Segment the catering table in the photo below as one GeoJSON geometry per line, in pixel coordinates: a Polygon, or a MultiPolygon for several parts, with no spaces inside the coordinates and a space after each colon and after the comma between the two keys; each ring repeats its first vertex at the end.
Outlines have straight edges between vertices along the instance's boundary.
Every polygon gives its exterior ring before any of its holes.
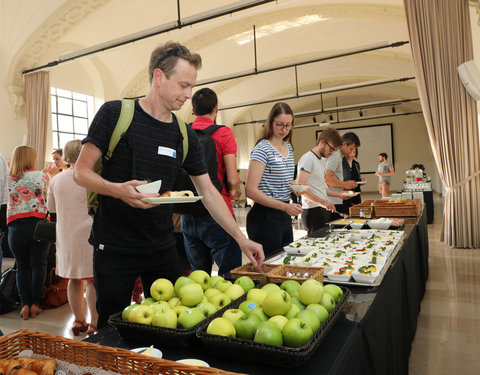
{"type": "MultiPolygon", "coordinates": [[[[381,285],[375,288],[350,287],[352,294],[345,304],[344,313],[306,364],[292,369],[252,362],[239,353],[238,360],[234,360],[213,354],[200,344],[188,349],[162,347],[163,357],[172,360],[184,358],[196,358],[204,360],[214,367],[234,372],[254,374],[290,374],[294,371],[299,374],[407,374],[412,341],[415,335],[420,304],[425,292],[426,283],[428,276],[428,256],[429,252],[427,230],[426,210],[424,210],[417,223],[405,225],[405,241],[385,276],[381,285]]],[[[147,337],[143,343],[127,342],[120,337],[115,328],[110,326],[100,329],[97,334],[86,339],[87,341],[115,347],[129,348],[150,345],[147,337]]]]}

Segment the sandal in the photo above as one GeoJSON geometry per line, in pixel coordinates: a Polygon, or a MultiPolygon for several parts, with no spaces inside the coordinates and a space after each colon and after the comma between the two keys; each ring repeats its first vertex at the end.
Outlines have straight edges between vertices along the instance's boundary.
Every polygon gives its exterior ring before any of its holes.
{"type": "Polygon", "coordinates": [[[30,314],[32,318],[36,318],[39,313],[40,313],[40,309],[38,305],[34,304],[33,303],[30,307],[30,314]]]}
{"type": "Polygon", "coordinates": [[[28,319],[30,313],[30,309],[28,305],[23,305],[21,311],[19,315],[25,320],[29,320],[28,319]]]}
{"type": "Polygon", "coordinates": [[[97,330],[98,330],[96,326],[90,323],[89,325],[88,323],[88,328],[86,332],[88,334],[86,335],[91,335],[97,332],[97,330]]]}
{"type": "Polygon", "coordinates": [[[81,320],[76,320],[73,322],[72,331],[74,335],[74,336],[78,336],[81,332],[83,332],[87,331],[88,325],[85,321],[86,320],[80,321],[81,320]]]}

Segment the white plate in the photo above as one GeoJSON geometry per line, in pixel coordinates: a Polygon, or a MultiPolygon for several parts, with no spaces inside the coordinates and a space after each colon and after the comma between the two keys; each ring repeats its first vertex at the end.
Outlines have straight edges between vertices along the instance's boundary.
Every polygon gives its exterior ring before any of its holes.
{"type": "Polygon", "coordinates": [[[358,184],[356,185],[362,185],[366,184],[366,181],[354,181],[358,184]]]}
{"type": "Polygon", "coordinates": [[[160,190],[162,182],[162,180],[158,180],[153,182],[142,185],[140,185],[136,186],[136,190],[140,192],[141,193],[158,193],[160,190]]]}
{"type": "MultiPolygon", "coordinates": [[[[149,356],[145,356],[147,357],[162,358],[163,354],[160,350],[156,348],[152,348],[151,355],[149,356]]],[[[131,351],[142,354],[142,353],[139,352],[143,352],[149,349],[149,347],[141,347],[137,348],[131,349],[131,351]]]]}
{"type": "Polygon", "coordinates": [[[291,187],[292,191],[299,193],[306,191],[309,187],[308,185],[292,184],[291,187]]]}
{"type": "Polygon", "coordinates": [[[196,359],[180,359],[182,360],[177,360],[176,362],[190,365],[200,367],[210,367],[208,363],[202,360],[196,359]]]}
{"type": "Polygon", "coordinates": [[[348,192],[343,192],[342,195],[346,197],[354,197],[360,194],[360,192],[355,192],[352,194],[348,192]]]}
{"type": "Polygon", "coordinates": [[[188,203],[195,202],[203,198],[203,196],[195,196],[191,197],[162,197],[144,198],[141,200],[147,203],[154,204],[160,204],[181,203],[188,203]]]}

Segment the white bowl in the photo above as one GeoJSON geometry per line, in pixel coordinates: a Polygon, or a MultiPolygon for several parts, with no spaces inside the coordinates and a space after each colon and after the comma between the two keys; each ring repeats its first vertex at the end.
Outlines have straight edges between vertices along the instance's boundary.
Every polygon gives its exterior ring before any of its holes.
{"type": "Polygon", "coordinates": [[[347,272],[344,274],[338,275],[340,274],[334,274],[341,268],[346,266],[342,266],[338,267],[339,266],[335,267],[330,271],[327,274],[328,279],[331,280],[339,282],[345,282],[350,280],[351,276],[351,275],[353,271],[347,269],[347,272]]]}
{"type": "Polygon", "coordinates": [[[378,219],[380,220],[369,220],[367,223],[368,226],[372,229],[374,229],[385,230],[389,228],[392,222],[391,220],[384,220],[378,219]]]}
{"type": "Polygon", "coordinates": [[[369,267],[372,266],[376,268],[376,271],[371,273],[371,274],[360,273],[359,270],[361,267],[359,267],[353,271],[352,276],[356,282],[365,283],[372,283],[377,279],[380,269],[377,265],[366,265],[362,267],[369,267]]]}
{"type": "Polygon", "coordinates": [[[196,359],[180,359],[182,360],[177,360],[176,362],[190,365],[200,367],[210,367],[208,363],[202,360],[196,359]]]}
{"type": "Polygon", "coordinates": [[[136,186],[137,191],[138,191],[141,193],[158,193],[160,190],[162,184],[162,180],[158,180],[153,182],[142,185],[136,186]]]}
{"type": "MultiPolygon", "coordinates": [[[[150,355],[146,355],[148,358],[148,356],[156,358],[162,358],[163,354],[160,350],[156,348],[152,348],[151,354],[150,355]]],[[[137,348],[131,349],[131,351],[141,354],[144,354],[141,352],[144,352],[150,348],[148,347],[141,347],[137,348]]]]}
{"type": "Polygon", "coordinates": [[[350,227],[354,229],[362,229],[365,223],[364,222],[358,223],[360,222],[354,222],[350,224],[350,227]]]}
{"type": "Polygon", "coordinates": [[[292,191],[299,193],[301,193],[307,190],[309,187],[308,185],[292,184],[291,187],[292,191]]]}

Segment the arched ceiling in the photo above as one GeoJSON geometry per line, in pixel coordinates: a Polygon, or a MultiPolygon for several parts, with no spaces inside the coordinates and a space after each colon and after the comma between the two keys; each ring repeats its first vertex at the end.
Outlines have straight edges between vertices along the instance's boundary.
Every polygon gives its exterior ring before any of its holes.
{"type": "MultiPolygon", "coordinates": [[[[402,0],[371,1],[321,0],[279,0],[261,6],[146,39],[71,62],[71,69],[88,59],[88,70],[96,69],[95,80],[107,100],[117,97],[143,95],[148,89],[147,66],[150,52],[158,45],[168,40],[178,40],[203,56],[204,66],[198,75],[198,80],[205,80],[254,68],[254,49],[252,40],[240,45],[236,39],[243,34],[251,37],[254,24],[257,31],[257,61],[259,69],[323,56],[337,52],[384,41],[394,42],[409,40],[402,0]]],[[[8,64],[10,92],[18,93],[22,84],[21,71],[57,60],[59,56],[169,22],[177,19],[177,0],[143,0],[139,3],[128,0],[53,0],[39,3],[35,0],[2,0],[4,11],[20,20],[15,24],[3,23],[2,28],[10,28],[15,36],[8,46],[13,52],[8,64]]],[[[381,79],[391,79],[413,76],[410,46],[406,44],[400,47],[384,49],[300,66],[297,71],[299,93],[325,87],[381,79]]],[[[295,69],[289,68],[268,73],[221,82],[210,85],[219,95],[221,105],[265,100],[296,93],[295,69]]],[[[326,107],[334,106],[337,101],[342,105],[397,98],[409,98],[418,97],[414,81],[404,82],[328,94],[322,98],[326,107]]],[[[181,17],[187,17],[237,2],[225,0],[181,0],[181,17]]],[[[261,105],[222,111],[222,120],[229,125],[237,121],[265,116],[265,105],[261,105]]],[[[319,95],[289,101],[296,112],[319,109],[319,95]]],[[[182,114],[188,117],[190,110],[186,105],[182,114]]],[[[419,103],[410,105],[419,110],[419,103]]]]}

